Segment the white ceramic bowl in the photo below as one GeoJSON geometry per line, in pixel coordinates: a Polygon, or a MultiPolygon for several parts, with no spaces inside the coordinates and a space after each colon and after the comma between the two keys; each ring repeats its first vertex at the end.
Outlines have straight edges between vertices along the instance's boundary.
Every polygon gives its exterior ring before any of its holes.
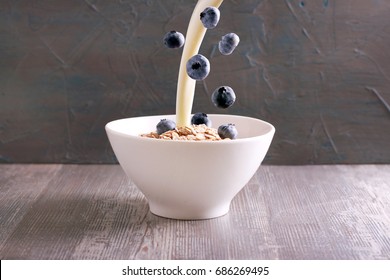
{"type": "Polygon", "coordinates": [[[217,128],[220,124],[234,123],[238,131],[238,139],[232,140],[211,142],[203,141],[178,141],[155,139],[140,137],[140,134],[155,131],[156,124],[163,118],[175,120],[175,115],[170,115],[139,117],[115,120],[106,124],[106,131],[113,150],[123,170],[145,196],[149,203],[150,211],[156,215],[176,219],[206,219],[218,217],[227,213],[231,202],[234,197],[248,182],[260,166],[267,152],[276,129],[269,123],[253,118],[231,115],[210,115],[212,126],[217,128]]]}

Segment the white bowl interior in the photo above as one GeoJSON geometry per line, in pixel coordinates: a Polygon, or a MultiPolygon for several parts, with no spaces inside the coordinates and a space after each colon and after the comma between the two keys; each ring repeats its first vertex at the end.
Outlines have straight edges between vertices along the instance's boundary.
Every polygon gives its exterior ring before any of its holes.
{"type": "MultiPolygon", "coordinates": [[[[275,128],[270,124],[264,121],[257,119],[248,117],[232,115],[222,115],[210,114],[209,117],[212,122],[212,127],[218,128],[221,124],[234,123],[238,131],[238,139],[241,139],[261,136],[265,134],[274,132],[275,128]]],[[[138,136],[143,133],[147,133],[153,131],[155,131],[157,122],[162,119],[170,119],[175,121],[175,115],[163,115],[159,116],[153,116],[129,118],[116,120],[108,123],[107,128],[113,132],[127,135],[138,136]]]]}

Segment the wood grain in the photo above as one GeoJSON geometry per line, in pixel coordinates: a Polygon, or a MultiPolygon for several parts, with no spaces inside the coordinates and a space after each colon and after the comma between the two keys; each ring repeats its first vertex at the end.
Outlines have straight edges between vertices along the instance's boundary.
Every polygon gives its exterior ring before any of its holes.
{"type": "Polygon", "coordinates": [[[158,217],[150,213],[145,198],[126,177],[118,165],[14,165],[2,164],[0,170],[0,259],[390,259],[390,165],[274,166],[262,166],[248,184],[233,201],[230,212],[221,218],[199,221],[177,221],[158,217]]]}

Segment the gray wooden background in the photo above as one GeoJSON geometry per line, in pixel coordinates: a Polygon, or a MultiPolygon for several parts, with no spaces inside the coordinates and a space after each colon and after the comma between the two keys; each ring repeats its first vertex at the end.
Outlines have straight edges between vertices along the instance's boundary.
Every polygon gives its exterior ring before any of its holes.
{"type": "MultiPolygon", "coordinates": [[[[194,111],[238,114],[261,118],[274,124],[277,131],[265,163],[270,164],[369,163],[390,163],[390,0],[310,0],[305,1],[285,0],[225,0],[221,7],[221,20],[218,28],[208,32],[200,52],[211,59],[211,73],[205,81],[197,84],[194,111]],[[229,85],[236,90],[237,103],[226,111],[214,108],[210,101],[210,94],[218,85],[229,85]],[[236,32],[242,39],[234,55],[224,57],[214,49],[220,37],[229,32],[236,32]]],[[[174,113],[175,107],[177,73],[182,50],[167,50],[160,42],[165,32],[175,29],[185,34],[189,18],[196,1],[158,0],[139,1],[121,0],[24,0],[14,1],[0,0],[0,162],[114,163],[115,159],[103,127],[109,120],[135,116],[174,113]]]]}

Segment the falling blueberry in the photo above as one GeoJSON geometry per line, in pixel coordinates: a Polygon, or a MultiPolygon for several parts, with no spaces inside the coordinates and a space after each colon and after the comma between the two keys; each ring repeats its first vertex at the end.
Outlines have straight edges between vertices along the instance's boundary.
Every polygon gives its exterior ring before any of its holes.
{"type": "Polygon", "coordinates": [[[218,8],[214,7],[206,7],[203,12],[200,13],[200,19],[202,22],[205,28],[210,29],[212,29],[216,27],[219,21],[220,17],[220,12],[218,8]]]}
{"type": "Polygon", "coordinates": [[[160,135],[168,131],[175,129],[176,125],[176,123],[174,121],[166,119],[161,119],[159,123],[156,126],[157,133],[160,135]]]}
{"type": "Polygon", "coordinates": [[[204,124],[209,127],[211,127],[211,121],[208,117],[207,114],[200,112],[198,112],[193,115],[191,119],[191,124],[193,125],[197,125],[204,124]]]}
{"type": "Polygon", "coordinates": [[[184,45],[185,41],[185,38],[183,34],[179,32],[175,31],[171,31],[167,33],[166,34],[163,39],[164,44],[169,48],[180,48],[184,45]]]}
{"type": "Polygon", "coordinates": [[[223,139],[228,138],[232,139],[232,140],[236,138],[238,134],[237,130],[234,124],[228,123],[230,124],[227,124],[219,126],[218,131],[219,136],[223,139]]]}
{"type": "Polygon", "coordinates": [[[187,65],[186,63],[186,68],[188,76],[195,80],[201,80],[205,79],[208,75],[210,71],[210,64],[208,59],[202,55],[200,54],[196,54],[188,60],[187,65]]]}
{"type": "Polygon", "coordinates": [[[239,37],[237,34],[233,33],[229,33],[225,35],[224,35],[218,45],[220,52],[224,55],[230,55],[238,45],[240,41],[239,37]]]}
{"type": "Polygon", "coordinates": [[[219,108],[225,109],[233,105],[234,101],[235,103],[236,96],[232,88],[228,86],[221,86],[214,91],[211,97],[211,99],[214,105],[219,108]]]}

